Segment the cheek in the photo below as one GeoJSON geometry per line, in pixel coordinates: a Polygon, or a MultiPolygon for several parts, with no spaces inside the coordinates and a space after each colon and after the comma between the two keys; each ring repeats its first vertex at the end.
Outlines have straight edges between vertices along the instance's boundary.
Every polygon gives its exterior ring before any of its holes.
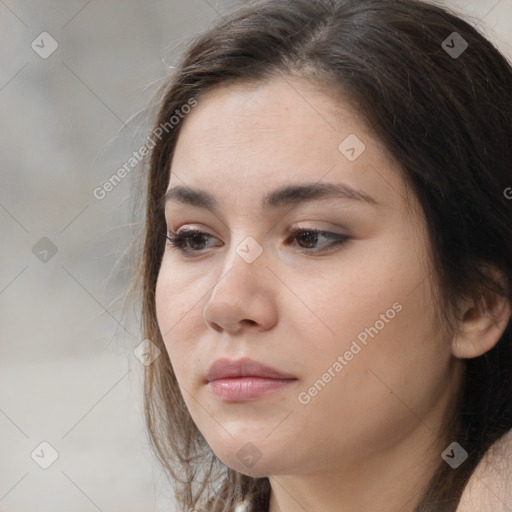
{"type": "Polygon", "coordinates": [[[305,386],[311,385],[335,364],[340,355],[343,359],[340,365],[330,371],[345,377],[331,380],[339,383],[338,394],[355,393],[378,406],[378,400],[395,393],[403,393],[412,403],[423,400],[422,394],[430,395],[442,379],[450,356],[449,342],[441,337],[435,323],[431,283],[410,247],[408,251],[366,251],[351,262],[350,272],[338,272],[338,279],[315,280],[315,286],[306,284],[294,290],[298,296],[307,298],[310,312],[301,304],[300,311],[307,313],[301,318],[299,309],[290,307],[288,314],[293,317],[296,331],[301,344],[302,359],[307,362],[308,381],[305,386]]]}
{"type": "MultiPolygon", "coordinates": [[[[386,332],[399,316],[404,316],[403,306],[407,284],[388,277],[396,274],[395,270],[375,263],[361,262],[350,267],[350,272],[340,270],[327,273],[338,278],[317,280],[310,287],[295,288],[296,295],[305,298],[304,303],[299,304],[301,315],[298,308],[289,309],[289,313],[295,317],[295,321],[305,327],[311,323],[310,332],[308,336],[310,342],[313,335],[322,339],[323,352],[331,356],[335,353],[341,353],[349,349],[352,341],[357,339],[363,348],[364,343],[386,332]]],[[[320,345],[316,342],[312,347],[317,349],[320,345]]]]}
{"type": "Polygon", "coordinates": [[[201,314],[199,302],[204,292],[200,290],[198,275],[190,273],[194,271],[176,267],[165,254],[158,277],[155,292],[155,300],[157,317],[158,323],[162,331],[168,333],[183,329],[187,324],[191,324],[190,317],[196,315],[197,317],[197,310],[201,314]]]}
{"type": "Polygon", "coordinates": [[[178,305],[176,300],[177,294],[172,282],[166,277],[166,272],[162,268],[157,280],[155,292],[155,305],[157,321],[162,337],[166,343],[169,333],[175,329],[173,327],[178,320],[178,305]]]}
{"type": "Polygon", "coordinates": [[[197,298],[192,300],[193,291],[174,277],[174,272],[163,266],[158,277],[155,292],[155,303],[157,322],[165,345],[178,378],[182,365],[181,361],[187,361],[187,355],[192,347],[187,340],[194,339],[194,331],[200,326],[201,310],[197,298]]]}
{"type": "Polygon", "coordinates": [[[336,334],[315,339],[310,331],[302,334],[302,350],[299,358],[307,362],[307,373],[300,389],[302,402],[297,408],[296,420],[303,431],[323,432],[330,441],[332,450],[339,449],[356,457],[366,452],[400,440],[417,425],[417,419],[426,417],[447,386],[449,353],[443,340],[438,336],[424,306],[423,289],[409,295],[392,293],[371,308],[365,307],[358,311],[347,301],[347,308],[330,318],[336,334]],[[382,312],[388,321],[379,320],[382,312]],[[339,431],[344,432],[344,439],[339,438],[339,431]],[[352,453],[350,446],[357,447],[352,453]],[[397,296],[401,300],[392,302],[397,296]]]}

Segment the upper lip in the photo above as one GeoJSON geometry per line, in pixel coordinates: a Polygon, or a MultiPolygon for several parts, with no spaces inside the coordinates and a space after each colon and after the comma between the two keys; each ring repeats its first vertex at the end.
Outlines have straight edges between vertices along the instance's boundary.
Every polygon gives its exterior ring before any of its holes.
{"type": "Polygon", "coordinates": [[[222,358],[215,361],[209,369],[206,378],[209,381],[223,378],[244,377],[250,376],[280,379],[295,379],[295,377],[285,372],[279,371],[273,368],[248,358],[244,358],[236,360],[231,360],[226,358],[222,358]]]}

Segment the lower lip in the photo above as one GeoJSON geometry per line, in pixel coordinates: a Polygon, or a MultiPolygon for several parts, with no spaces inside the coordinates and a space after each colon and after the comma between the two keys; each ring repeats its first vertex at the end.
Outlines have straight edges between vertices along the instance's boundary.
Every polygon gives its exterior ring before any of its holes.
{"type": "Polygon", "coordinates": [[[209,386],[215,395],[227,402],[235,402],[253,400],[272,393],[282,389],[297,379],[281,379],[257,377],[237,377],[235,378],[226,378],[214,380],[209,382],[209,386]]]}

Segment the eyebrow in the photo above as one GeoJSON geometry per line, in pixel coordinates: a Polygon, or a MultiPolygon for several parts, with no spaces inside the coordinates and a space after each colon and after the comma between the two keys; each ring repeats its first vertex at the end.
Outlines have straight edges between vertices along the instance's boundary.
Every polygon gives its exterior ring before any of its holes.
{"type": "MultiPolygon", "coordinates": [[[[356,201],[375,207],[382,206],[379,202],[363,191],[355,189],[345,184],[325,183],[300,183],[284,186],[269,193],[263,198],[262,207],[276,209],[291,206],[295,206],[301,203],[310,201],[333,198],[339,198],[356,201]]],[[[163,197],[163,206],[172,201],[210,210],[215,213],[220,209],[220,202],[212,195],[204,190],[181,186],[175,186],[167,191],[163,197]]]]}

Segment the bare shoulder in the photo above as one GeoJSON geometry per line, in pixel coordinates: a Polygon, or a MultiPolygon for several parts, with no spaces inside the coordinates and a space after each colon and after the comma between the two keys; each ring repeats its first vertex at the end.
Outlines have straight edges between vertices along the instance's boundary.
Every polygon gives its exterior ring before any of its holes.
{"type": "Polygon", "coordinates": [[[512,508],[512,429],[496,442],[488,451],[473,473],[463,493],[456,512],[510,512],[512,508]]]}

